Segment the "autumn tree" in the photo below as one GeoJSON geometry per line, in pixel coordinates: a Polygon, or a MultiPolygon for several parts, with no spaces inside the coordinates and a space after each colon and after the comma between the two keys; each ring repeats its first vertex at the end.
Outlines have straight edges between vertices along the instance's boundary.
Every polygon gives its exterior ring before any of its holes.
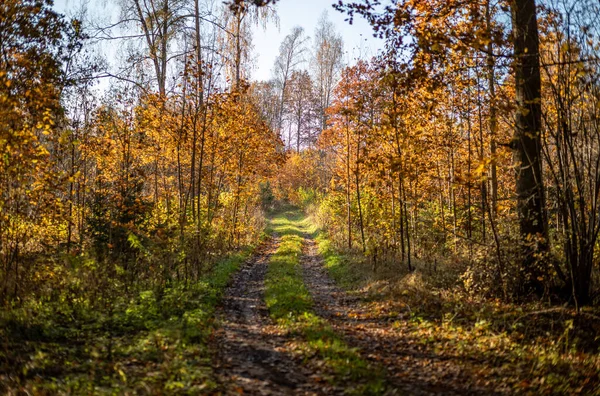
{"type": "Polygon", "coordinates": [[[53,167],[59,153],[56,147],[62,143],[59,126],[62,122],[61,90],[69,83],[64,72],[65,57],[78,48],[80,37],[79,22],[73,20],[70,24],[52,10],[50,1],[23,1],[19,2],[3,2],[0,6],[0,48],[3,54],[0,64],[0,111],[3,122],[0,128],[0,155],[3,159],[0,164],[0,232],[1,290],[0,299],[6,300],[10,294],[15,298],[34,268],[22,267],[22,257],[39,251],[45,239],[52,238],[51,231],[56,225],[62,215],[61,205],[57,202],[56,189],[64,176],[53,167]]]}
{"type": "MultiPolygon", "coordinates": [[[[466,15],[460,2],[441,2],[433,1],[426,5],[420,2],[407,0],[386,8],[382,14],[376,11],[380,3],[342,3],[335,7],[352,15],[358,14],[367,18],[379,36],[386,38],[392,59],[400,59],[414,76],[430,76],[441,81],[452,65],[452,53],[468,55],[469,51],[490,48],[491,35],[489,11],[472,2],[465,6],[470,10],[466,15]],[[404,40],[406,35],[411,36],[415,40],[404,40]]],[[[514,140],[515,160],[520,170],[517,175],[518,212],[520,217],[520,231],[523,242],[522,263],[529,275],[527,280],[523,279],[523,285],[536,283],[539,271],[537,260],[547,245],[547,237],[539,138],[540,125],[539,62],[537,23],[534,1],[518,1],[511,4],[513,12],[513,36],[514,44],[517,118],[514,140]]],[[[488,60],[488,72],[493,69],[488,60]]],[[[535,288],[540,290],[538,283],[535,288]]]]}
{"type": "Polygon", "coordinates": [[[335,178],[341,180],[345,188],[347,246],[350,250],[353,245],[352,233],[354,228],[358,229],[362,250],[366,251],[367,247],[366,222],[364,210],[364,182],[366,174],[364,164],[366,160],[369,137],[377,126],[377,119],[380,113],[377,109],[379,105],[379,91],[376,87],[377,77],[377,71],[366,62],[362,61],[355,66],[347,68],[343,72],[343,79],[334,91],[335,98],[330,111],[332,115],[332,125],[330,129],[326,130],[320,138],[320,146],[331,151],[336,157],[336,167],[334,171],[335,178]],[[353,223],[353,217],[358,221],[353,223]]]}

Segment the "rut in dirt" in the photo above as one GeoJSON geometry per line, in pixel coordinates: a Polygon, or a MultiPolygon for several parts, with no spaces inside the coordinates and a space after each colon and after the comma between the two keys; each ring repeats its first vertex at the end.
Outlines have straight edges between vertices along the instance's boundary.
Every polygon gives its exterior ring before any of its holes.
{"type": "Polygon", "coordinates": [[[231,285],[226,291],[219,318],[222,324],[216,338],[217,360],[216,373],[224,394],[281,395],[295,394],[304,395],[316,394],[310,386],[310,374],[285,350],[286,338],[278,333],[268,315],[268,311],[264,302],[264,281],[268,266],[269,259],[279,244],[279,238],[273,237],[259,247],[253,257],[247,261],[235,277],[231,285]]]}

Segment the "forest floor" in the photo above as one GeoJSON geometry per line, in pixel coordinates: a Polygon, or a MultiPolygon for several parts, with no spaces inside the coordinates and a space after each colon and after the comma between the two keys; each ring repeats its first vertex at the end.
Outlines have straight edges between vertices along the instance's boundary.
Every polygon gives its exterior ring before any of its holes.
{"type": "Polygon", "coordinates": [[[258,247],[245,249],[219,261],[207,275],[192,285],[169,287],[160,297],[151,291],[142,291],[134,299],[107,292],[102,304],[108,304],[110,315],[76,300],[56,306],[41,303],[0,315],[0,394],[243,394],[262,395],[403,394],[420,395],[443,394],[600,394],[600,322],[596,311],[576,313],[570,308],[507,303],[468,297],[456,287],[438,286],[422,272],[404,273],[397,268],[366,275],[371,268],[354,255],[342,256],[300,209],[288,208],[270,215],[267,237],[258,247]]]}
{"type": "Polygon", "coordinates": [[[225,293],[224,303],[219,315],[222,324],[215,341],[217,374],[225,394],[366,394],[494,394],[494,388],[474,384],[463,370],[464,362],[460,359],[441,358],[418,350],[413,345],[415,341],[396,331],[388,315],[374,316],[370,306],[359,293],[349,294],[336,285],[325,269],[323,260],[319,253],[314,231],[304,215],[296,210],[290,210],[275,217],[273,221],[272,237],[242,269],[225,293]]]}
{"type": "MultiPolygon", "coordinates": [[[[271,218],[271,238],[243,268],[225,293],[225,302],[219,314],[222,325],[214,344],[219,390],[226,394],[408,394],[420,395],[439,394],[449,395],[480,394],[598,394],[600,381],[597,338],[592,346],[579,347],[569,343],[570,319],[566,314],[566,330],[551,319],[529,317],[525,307],[505,306],[494,311],[477,302],[471,306],[465,301],[438,305],[439,296],[420,292],[412,274],[404,283],[393,280],[403,288],[400,299],[387,292],[376,291],[354,276],[349,262],[332,250],[329,242],[318,233],[306,216],[296,209],[289,209],[271,218]],[[551,320],[556,338],[549,332],[537,338],[520,331],[497,327],[496,321],[518,321],[526,317],[542,330],[551,320]],[[436,310],[435,315],[427,316],[427,309],[436,310]]],[[[598,329],[596,322],[589,330],[593,336],[598,329]]]]}

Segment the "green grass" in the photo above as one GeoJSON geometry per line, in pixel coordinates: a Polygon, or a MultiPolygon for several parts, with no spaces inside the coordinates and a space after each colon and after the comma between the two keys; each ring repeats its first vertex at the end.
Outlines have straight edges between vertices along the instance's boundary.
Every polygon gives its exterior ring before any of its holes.
{"type": "Polygon", "coordinates": [[[62,394],[66,393],[85,394],[147,393],[192,394],[209,392],[215,388],[208,346],[214,327],[214,311],[230,278],[252,251],[250,247],[242,251],[232,254],[217,262],[211,271],[198,281],[187,286],[177,283],[159,291],[147,290],[128,300],[120,296],[114,298],[111,308],[102,312],[93,310],[89,302],[79,301],[77,313],[64,303],[59,306],[38,302],[36,306],[0,313],[0,338],[4,347],[0,350],[0,393],[20,390],[35,394],[62,394]]]}
{"type": "Polygon", "coordinates": [[[363,279],[358,275],[360,271],[355,270],[358,268],[350,268],[350,264],[349,260],[336,251],[333,245],[323,232],[319,232],[316,241],[318,245],[318,249],[319,253],[323,259],[324,265],[330,275],[336,282],[339,286],[348,291],[355,289],[360,286],[363,279]]]}
{"type": "Polygon", "coordinates": [[[358,351],[346,344],[342,338],[336,334],[328,323],[314,313],[312,298],[303,281],[300,259],[302,254],[303,236],[307,234],[315,234],[315,229],[298,209],[289,209],[274,216],[271,222],[270,230],[281,237],[281,244],[275,253],[271,258],[266,280],[266,303],[270,313],[277,323],[292,334],[299,336],[301,340],[298,344],[298,348],[307,360],[312,358],[323,361],[330,373],[329,380],[335,384],[348,386],[347,393],[364,394],[382,394],[385,388],[381,369],[372,366],[362,359],[358,351]]]}

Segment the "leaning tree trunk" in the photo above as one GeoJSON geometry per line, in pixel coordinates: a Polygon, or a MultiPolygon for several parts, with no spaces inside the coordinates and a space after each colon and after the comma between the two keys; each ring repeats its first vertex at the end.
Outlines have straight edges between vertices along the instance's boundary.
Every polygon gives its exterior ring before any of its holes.
{"type": "Polygon", "coordinates": [[[545,203],[541,157],[541,86],[539,52],[539,41],[535,0],[511,0],[514,45],[516,96],[517,105],[516,118],[516,126],[512,145],[516,170],[517,206],[521,237],[523,238],[522,251],[523,278],[521,284],[525,292],[533,290],[539,293],[543,291],[542,279],[544,271],[538,258],[547,250],[547,219],[545,213],[545,203]]]}

